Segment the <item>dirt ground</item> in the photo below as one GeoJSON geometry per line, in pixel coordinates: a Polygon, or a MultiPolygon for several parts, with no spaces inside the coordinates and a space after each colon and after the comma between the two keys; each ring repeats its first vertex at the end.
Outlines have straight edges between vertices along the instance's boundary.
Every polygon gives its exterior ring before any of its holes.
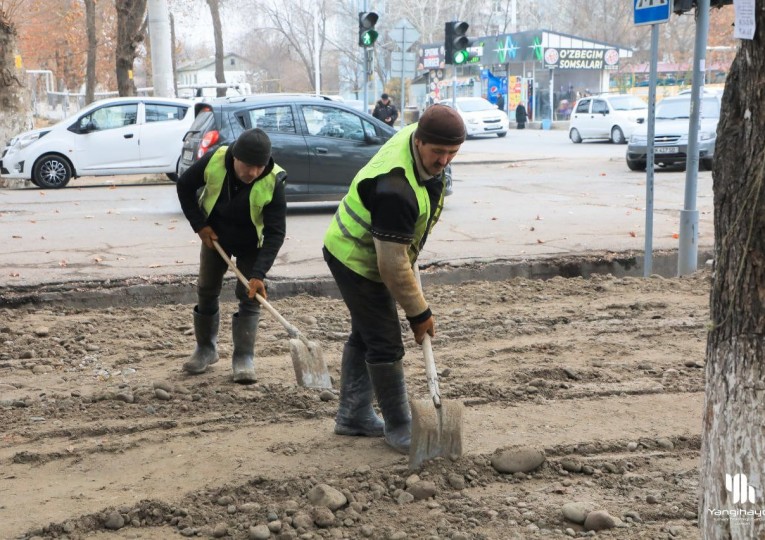
{"type": "MultiPolygon", "coordinates": [[[[246,387],[230,382],[230,317],[235,304],[223,304],[220,339],[221,361],[207,374],[186,377],[179,368],[193,348],[191,305],[164,305],[142,308],[75,309],[43,304],[0,309],[0,538],[261,538],[486,539],[596,537],[626,539],[699,538],[696,503],[710,275],[703,271],[685,279],[596,277],[534,281],[523,279],[432,287],[427,293],[439,324],[434,346],[444,399],[464,402],[465,456],[455,460],[436,460],[410,472],[407,458],[386,447],[382,439],[341,437],[333,434],[340,352],[349,327],[348,313],[340,300],[302,296],[274,301],[275,307],[320,345],[335,382],[331,393],[296,386],[286,332],[267,313],[262,315],[257,350],[258,383],[246,387]],[[495,468],[498,455],[517,456],[530,448],[543,452],[545,462],[529,472],[504,473],[495,468]],[[614,519],[599,515],[606,530],[588,533],[580,523],[589,510],[604,510],[614,519]]],[[[411,398],[425,398],[427,393],[421,351],[407,334],[405,363],[411,398]]]]}

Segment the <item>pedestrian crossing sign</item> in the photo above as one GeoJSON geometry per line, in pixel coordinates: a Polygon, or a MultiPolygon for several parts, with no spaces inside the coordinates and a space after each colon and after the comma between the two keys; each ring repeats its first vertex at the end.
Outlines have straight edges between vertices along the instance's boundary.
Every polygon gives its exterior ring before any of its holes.
{"type": "Polygon", "coordinates": [[[633,0],[634,6],[634,25],[645,25],[650,24],[663,23],[668,21],[672,12],[672,0],[633,0]]]}

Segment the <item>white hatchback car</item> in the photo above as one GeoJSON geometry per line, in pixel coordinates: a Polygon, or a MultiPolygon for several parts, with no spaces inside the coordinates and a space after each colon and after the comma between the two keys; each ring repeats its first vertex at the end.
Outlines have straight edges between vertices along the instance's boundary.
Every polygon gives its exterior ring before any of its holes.
{"type": "Polygon", "coordinates": [[[0,174],[6,177],[28,179],[41,188],[64,188],[73,177],[136,174],[165,174],[175,180],[184,137],[194,118],[192,101],[172,98],[150,97],[122,97],[102,100],[92,103],[74,115],[50,127],[25,132],[11,139],[0,160],[0,174]]]}
{"type": "Polygon", "coordinates": [[[580,143],[585,139],[610,139],[612,143],[621,144],[626,143],[637,125],[637,119],[648,117],[647,103],[638,97],[628,94],[605,94],[578,99],[575,105],[570,118],[569,129],[569,138],[575,143],[580,143]]]}
{"type": "MultiPolygon", "coordinates": [[[[499,137],[505,137],[509,129],[509,123],[507,114],[499,109],[487,100],[481,97],[456,97],[456,108],[465,123],[466,131],[469,138],[477,135],[488,134],[495,134],[499,137]]],[[[452,107],[452,100],[448,99],[438,102],[452,107]]]]}

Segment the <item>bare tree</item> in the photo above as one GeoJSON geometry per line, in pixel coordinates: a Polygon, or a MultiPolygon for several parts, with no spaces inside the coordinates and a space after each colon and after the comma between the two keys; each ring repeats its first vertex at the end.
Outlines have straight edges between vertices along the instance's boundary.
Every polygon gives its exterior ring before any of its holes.
{"type": "Polygon", "coordinates": [[[761,427],[765,414],[765,235],[765,155],[761,149],[765,129],[765,103],[762,98],[762,89],[765,84],[765,0],[756,0],[755,18],[756,30],[753,40],[743,40],[729,72],[723,97],[713,175],[715,247],[715,267],[710,306],[712,320],[707,342],[706,365],[706,390],[702,432],[701,481],[702,493],[699,509],[702,537],[709,539],[752,539],[765,537],[765,521],[757,517],[729,515],[721,512],[743,510],[762,511],[762,487],[765,481],[765,433],[761,427]]]}
{"type": "MultiPolygon", "coordinates": [[[[222,27],[220,15],[220,8],[221,0],[207,0],[211,15],[213,24],[213,29],[215,48],[215,70],[216,82],[219,84],[225,84],[224,59],[224,52],[222,27]]],[[[222,97],[226,95],[226,89],[222,87],[218,87],[216,93],[218,97],[222,97]]]]}
{"type": "Polygon", "coordinates": [[[20,77],[20,71],[16,66],[17,38],[16,29],[7,12],[0,8],[0,141],[5,141],[22,130],[30,129],[31,117],[28,106],[29,100],[28,93],[20,77]]]}
{"type": "Polygon", "coordinates": [[[117,43],[115,55],[118,92],[120,96],[136,95],[136,89],[134,81],[131,76],[138,48],[145,36],[145,28],[144,23],[146,8],[146,0],[115,0],[117,13],[117,43]]]}
{"type": "Polygon", "coordinates": [[[96,71],[97,49],[98,44],[96,26],[96,0],[84,0],[86,16],[87,48],[86,71],[86,94],[85,99],[86,103],[90,103],[94,100],[96,81],[96,71]]]}

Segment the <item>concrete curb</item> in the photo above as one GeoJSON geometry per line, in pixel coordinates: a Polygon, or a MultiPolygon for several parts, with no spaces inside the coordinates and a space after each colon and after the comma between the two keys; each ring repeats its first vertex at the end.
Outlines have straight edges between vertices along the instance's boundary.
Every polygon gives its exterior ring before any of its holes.
{"type": "MultiPolygon", "coordinates": [[[[165,276],[149,280],[136,278],[103,282],[81,282],[0,288],[0,308],[53,305],[68,308],[144,307],[160,304],[192,304],[196,302],[196,276],[165,276]]],[[[549,279],[555,277],[588,277],[599,274],[611,274],[618,277],[642,277],[644,260],[642,252],[600,252],[561,257],[509,260],[495,260],[434,263],[423,269],[422,281],[425,286],[463,283],[467,281],[498,281],[521,277],[531,279],[549,279]]],[[[295,280],[269,280],[269,299],[277,299],[300,295],[340,297],[333,278],[322,276],[295,280]]],[[[677,271],[677,250],[657,252],[653,254],[653,274],[665,277],[674,277],[677,271]]],[[[224,287],[221,299],[225,301],[236,301],[233,292],[235,279],[232,275],[224,287]]],[[[713,255],[710,250],[701,250],[698,255],[698,269],[704,268],[713,255]]]]}

